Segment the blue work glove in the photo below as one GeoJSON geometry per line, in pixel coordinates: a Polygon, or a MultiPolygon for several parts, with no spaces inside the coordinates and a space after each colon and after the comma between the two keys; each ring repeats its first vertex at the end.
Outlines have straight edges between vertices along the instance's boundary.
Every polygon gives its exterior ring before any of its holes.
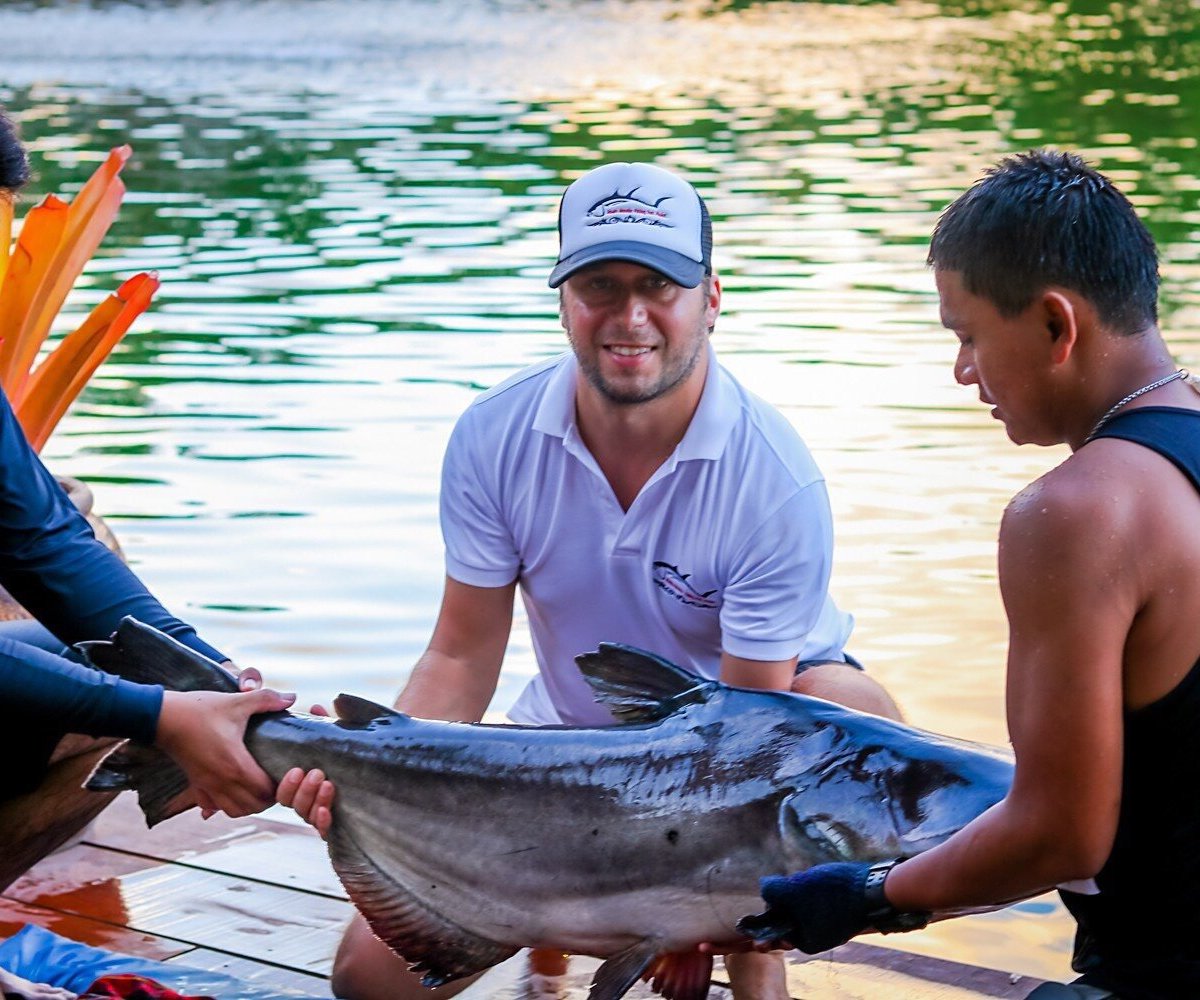
{"type": "Polygon", "coordinates": [[[925,926],[930,916],[924,913],[901,913],[889,905],[882,893],[882,881],[889,866],[839,862],[820,865],[792,875],[767,877],[760,882],[760,891],[768,907],[764,913],[745,917],[737,923],[738,930],[765,945],[785,943],[809,954],[815,954],[843,944],[869,928],[885,932],[913,930],[925,926]]]}

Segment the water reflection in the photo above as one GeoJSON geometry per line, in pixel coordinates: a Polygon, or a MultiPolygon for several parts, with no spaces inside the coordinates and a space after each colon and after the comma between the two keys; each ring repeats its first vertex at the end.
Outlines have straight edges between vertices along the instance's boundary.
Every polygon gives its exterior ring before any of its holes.
{"type": "MultiPolygon", "coordinates": [[[[923,245],[939,209],[1002,152],[1048,142],[1080,149],[1118,180],[1145,214],[1163,252],[1163,316],[1181,364],[1200,366],[1200,161],[1190,109],[1199,101],[1200,7],[1186,1],[1124,5],[1016,0],[875,3],[637,2],[367,0],[75,4],[65,0],[0,8],[6,46],[0,100],[15,112],[35,153],[37,191],[74,191],[110,145],[134,144],[123,213],[68,312],[82,315],[121,274],[158,269],[164,289],[47,448],[52,465],[91,482],[139,570],[173,606],[225,646],[310,700],[344,688],[386,702],[427,638],[443,578],[435,501],[441,452],[454,419],[476,392],[521,365],[564,348],[545,274],[555,252],[554,207],[562,186],[585,168],[611,158],[654,159],[693,177],[712,208],[727,305],[716,338],[725,363],[752,389],[783,409],[812,446],[829,480],[840,540],[834,591],[859,620],[854,647],[921,725],[1001,743],[1003,619],[995,589],[994,530],[1007,496],[1062,455],[1012,448],[971,393],[951,383],[952,343],[938,327],[923,245]]],[[[905,945],[1022,971],[1064,974],[1066,922],[1037,916],[1028,908],[938,930],[905,945]]],[[[498,708],[509,702],[533,666],[528,640],[518,627],[498,708]]]]}

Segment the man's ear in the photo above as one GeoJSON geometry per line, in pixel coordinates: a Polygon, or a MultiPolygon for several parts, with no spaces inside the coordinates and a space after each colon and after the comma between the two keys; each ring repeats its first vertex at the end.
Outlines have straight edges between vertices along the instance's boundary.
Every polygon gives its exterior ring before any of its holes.
{"type": "Polygon", "coordinates": [[[719,276],[714,271],[709,278],[709,282],[706,306],[706,319],[709,335],[713,332],[719,315],[722,293],[719,276]]]}
{"type": "Polygon", "coordinates": [[[1070,296],[1058,291],[1049,290],[1042,294],[1042,303],[1045,323],[1050,340],[1051,360],[1056,364],[1062,364],[1068,360],[1078,341],[1080,317],[1075,303],[1070,296]]]}

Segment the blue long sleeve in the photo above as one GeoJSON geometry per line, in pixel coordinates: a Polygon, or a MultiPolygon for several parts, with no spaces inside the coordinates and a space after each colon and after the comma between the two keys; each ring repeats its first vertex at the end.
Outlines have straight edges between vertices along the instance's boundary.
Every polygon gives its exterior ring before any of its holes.
{"type": "Polygon", "coordinates": [[[201,640],[191,626],[174,617],[156,600],[122,561],[95,539],[94,533],[29,445],[7,399],[0,392],[0,583],[36,618],[66,644],[109,637],[123,616],[130,615],[163,631],[189,647],[218,662],[228,658],[201,640]]]}
{"type": "Polygon", "coordinates": [[[130,738],[146,743],[154,742],[163,693],[160,686],[133,683],[31,646],[0,637],[0,698],[7,713],[24,724],[38,725],[52,722],[55,731],[79,733],[97,737],[110,736],[130,738]]]}

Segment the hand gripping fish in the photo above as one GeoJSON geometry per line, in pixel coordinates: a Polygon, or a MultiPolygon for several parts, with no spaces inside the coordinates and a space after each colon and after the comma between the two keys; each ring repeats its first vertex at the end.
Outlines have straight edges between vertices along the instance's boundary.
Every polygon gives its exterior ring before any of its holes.
{"type": "MultiPolygon", "coordinates": [[[[700,941],[732,946],[743,940],[734,927],[740,917],[761,910],[758,878],[835,860],[872,860],[914,855],[939,843],[1004,796],[1011,779],[1011,759],[996,750],[933,735],[810,697],[740,689],[704,679],[630,646],[606,645],[577,659],[582,673],[621,724],[601,728],[533,727],[424,721],[345,694],[336,698],[337,721],[283,712],[252,718],[245,742],[256,760],[277,781],[292,767],[319,768],[338,786],[328,847],[333,869],[376,934],[418,970],[431,987],[489,968],[528,946],[605,958],[595,976],[588,1000],[618,1000],[644,975],[675,1000],[700,1000],[707,995],[710,957],[694,951],[700,941]]],[[[236,690],[233,680],[215,664],[148,626],[126,618],[110,641],[85,644],[95,666],[130,679],[182,690],[236,690]]],[[[179,771],[157,751],[128,744],[108,757],[87,783],[96,790],[134,789],[151,826],[195,804],[179,771]]]]}

